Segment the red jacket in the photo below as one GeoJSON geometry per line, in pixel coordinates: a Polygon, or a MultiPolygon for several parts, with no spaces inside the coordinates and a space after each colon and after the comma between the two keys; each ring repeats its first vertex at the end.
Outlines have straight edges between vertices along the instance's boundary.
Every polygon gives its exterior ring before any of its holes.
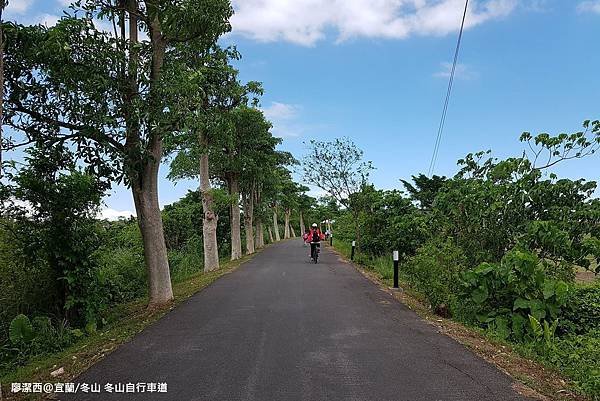
{"type": "Polygon", "coordinates": [[[305,242],[309,243],[312,242],[313,233],[316,231],[321,241],[325,239],[325,237],[323,233],[318,228],[316,229],[311,228],[307,236],[305,233],[304,239],[305,237],[305,242]]]}

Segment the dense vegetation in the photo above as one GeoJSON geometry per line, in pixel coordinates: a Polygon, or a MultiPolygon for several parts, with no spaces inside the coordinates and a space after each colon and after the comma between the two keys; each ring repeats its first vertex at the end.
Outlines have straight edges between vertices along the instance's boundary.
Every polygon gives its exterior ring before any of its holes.
{"type": "MultiPolygon", "coordinates": [[[[404,190],[378,190],[367,182],[360,152],[355,147],[343,148],[313,143],[314,147],[331,150],[328,160],[354,160],[339,167],[335,176],[347,183],[346,176],[353,176],[356,182],[349,192],[343,209],[325,206],[321,216],[335,219],[335,237],[337,242],[357,241],[359,262],[375,269],[386,280],[392,277],[391,251],[398,250],[401,256],[401,274],[406,285],[420,294],[436,313],[482,328],[498,339],[518,344],[522,351],[558,368],[571,377],[579,390],[600,399],[600,287],[599,282],[583,284],[576,282],[576,273],[585,270],[600,273],[600,200],[594,195],[597,185],[594,181],[559,179],[550,170],[555,164],[593,155],[600,146],[600,121],[585,121],[584,131],[556,136],[523,134],[520,140],[526,144],[530,154],[501,160],[492,157],[488,151],[470,154],[458,162],[460,170],[453,178],[419,175],[403,182],[404,190]]],[[[332,184],[311,180],[336,198],[340,192],[332,184]]]]}
{"type": "Polygon", "coordinates": [[[56,353],[109,324],[117,316],[112,310],[131,301],[146,299],[150,310],[168,307],[173,299],[172,284],[219,268],[222,260],[235,260],[281,238],[288,238],[304,231],[303,210],[312,204],[304,187],[293,182],[289,168],[296,162],[290,154],[275,149],[281,140],[272,136],[271,125],[258,106],[263,90],[259,82],[241,83],[232,64],[241,56],[234,47],[221,48],[217,39],[230,30],[231,4],[226,0],[167,2],[147,0],[107,1],[81,0],[53,27],[2,22],[0,54],[3,86],[0,203],[0,376],[36,357],[56,353]],[[200,188],[160,211],[158,200],[158,168],[168,160],[171,179],[198,178],[200,188]],[[116,184],[125,184],[131,191],[137,217],[128,220],[108,221],[98,218],[103,199],[116,184]],[[114,28],[105,32],[96,21],[103,20],[114,28]]]}
{"type": "Polygon", "coordinates": [[[555,164],[592,155],[600,146],[600,121],[586,121],[582,132],[555,136],[523,134],[521,138],[530,153],[500,161],[486,152],[471,154],[459,161],[459,171],[453,178],[418,175],[402,182],[405,190],[377,190],[368,180],[372,167],[349,139],[312,143],[303,167],[304,181],[331,194],[317,202],[306,194],[309,189],[293,181],[290,167],[297,163],[290,154],[276,150],[281,140],[272,136],[270,123],[258,107],[263,90],[260,82],[241,82],[232,64],[241,56],[234,47],[220,48],[218,38],[230,30],[231,4],[226,0],[190,0],[182,3],[151,0],[80,0],[54,27],[25,26],[9,22],[1,22],[0,68],[2,84],[2,155],[0,201],[0,375],[30,361],[32,357],[60,351],[111,323],[113,308],[133,300],[146,299],[150,308],[164,308],[173,300],[172,283],[219,268],[222,259],[237,259],[277,240],[296,236],[305,230],[304,220],[333,223],[335,242],[358,241],[358,261],[375,268],[385,280],[391,277],[390,251],[399,250],[404,283],[420,294],[435,312],[485,330],[498,339],[516,344],[521,351],[557,368],[573,379],[577,389],[600,400],[600,285],[577,283],[576,273],[585,269],[600,272],[600,200],[595,196],[596,182],[559,178],[550,172],[555,164]],[[117,183],[131,189],[137,216],[129,220],[107,221],[97,218],[103,199],[117,183]],[[160,211],[158,199],[158,170],[169,161],[170,179],[198,179],[199,189],[160,211]],[[114,31],[99,30],[95,20],[107,21],[114,31]]]}

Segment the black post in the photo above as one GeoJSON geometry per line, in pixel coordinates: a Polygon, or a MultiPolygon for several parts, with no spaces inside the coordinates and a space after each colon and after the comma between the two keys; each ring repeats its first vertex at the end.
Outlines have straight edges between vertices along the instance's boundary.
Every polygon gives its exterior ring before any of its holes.
{"type": "Polygon", "coordinates": [[[399,288],[398,281],[398,274],[399,256],[398,251],[393,251],[393,263],[394,267],[393,282],[393,288],[399,288]]]}
{"type": "Polygon", "coordinates": [[[354,260],[355,248],[355,241],[352,241],[351,255],[351,259],[352,261],[354,260]]]}
{"type": "Polygon", "coordinates": [[[330,234],[330,246],[332,246],[333,240],[333,234],[330,234]]]}

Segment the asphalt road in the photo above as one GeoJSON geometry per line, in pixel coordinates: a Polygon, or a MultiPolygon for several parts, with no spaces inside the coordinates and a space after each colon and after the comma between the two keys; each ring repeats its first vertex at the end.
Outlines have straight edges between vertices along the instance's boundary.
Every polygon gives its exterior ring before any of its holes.
{"type": "Polygon", "coordinates": [[[366,279],[351,266],[338,260],[336,255],[324,248],[318,265],[309,263],[308,250],[298,239],[271,246],[234,272],[224,277],[191,298],[91,368],[78,379],[80,383],[99,383],[102,389],[100,394],[82,393],[62,398],[66,400],[257,400],[264,401],[287,400],[340,400],[473,401],[526,400],[514,391],[509,377],[448,337],[438,333],[434,327],[424,322],[414,313],[366,279]],[[152,387],[141,386],[136,393],[106,393],[104,383],[167,383],[167,392],[147,392],[152,387]]]}

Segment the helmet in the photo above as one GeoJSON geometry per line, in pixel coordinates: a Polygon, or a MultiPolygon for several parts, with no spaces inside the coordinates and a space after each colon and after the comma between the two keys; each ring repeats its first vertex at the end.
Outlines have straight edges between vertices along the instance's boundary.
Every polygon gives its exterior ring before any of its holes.
{"type": "Polygon", "coordinates": [[[317,226],[316,222],[315,224],[314,222],[312,225],[313,228],[316,228],[317,226]]]}

